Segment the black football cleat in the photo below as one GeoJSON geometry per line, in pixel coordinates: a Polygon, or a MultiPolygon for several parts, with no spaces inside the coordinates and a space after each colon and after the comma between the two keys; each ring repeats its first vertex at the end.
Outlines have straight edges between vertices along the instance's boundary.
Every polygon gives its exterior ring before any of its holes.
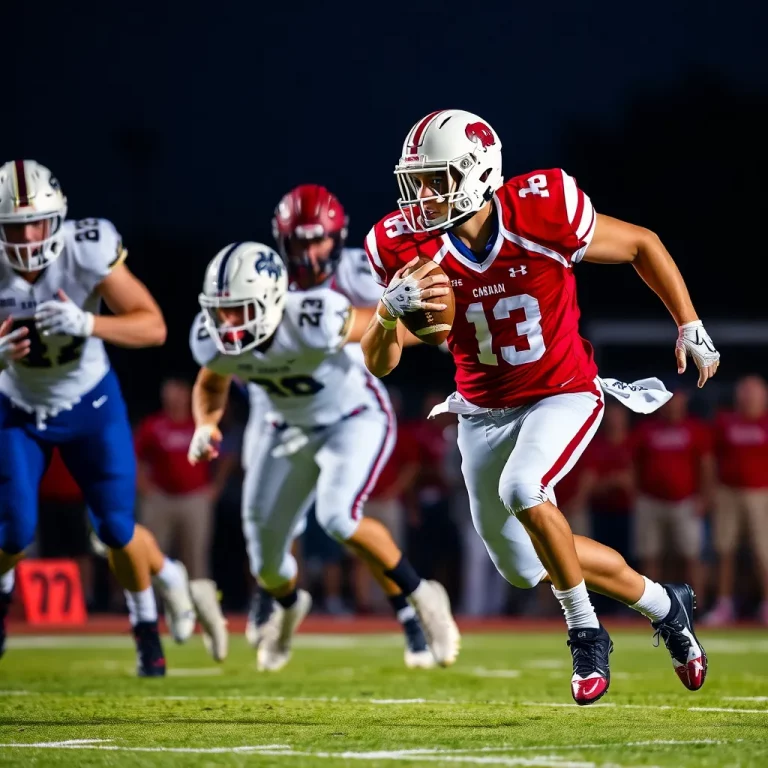
{"type": "Polygon", "coordinates": [[[670,597],[671,605],[670,611],[662,621],[651,623],[656,631],[654,635],[655,644],[658,645],[661,638],[670,654],[676,674],[688,690],[699,690],[705,682],[708,664],[707,656],[694,631],[693,614],[696,607],[696,600],[694,590],[688,584],[665,584],[664,587],[670,597]]]}
{"type": "Polygon", "coordinates": [[[132,629],[137,649],[137,673],[139,677],[163,677],[166,673],[166,662],[160,638],[157,621],[138,622],[132,629]]]}
{"type": "Polygon", "coordinates": [[[575,702],[580,705],[589,705],[600,699],[608,690],[610,683],[609,656],[613,649],[613,642],[602,625],[598,628],[570,629],[568,644],[571,650],[573,661],[573,674],[571,682],[572,695],[575,702]]]}

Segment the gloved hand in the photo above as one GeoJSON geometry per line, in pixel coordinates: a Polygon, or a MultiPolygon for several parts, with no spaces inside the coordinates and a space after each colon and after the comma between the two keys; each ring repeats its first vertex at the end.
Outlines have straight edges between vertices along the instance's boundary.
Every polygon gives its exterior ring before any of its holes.
{"type": "Polygon", "coordinates": [[[35,313],[35,319],[38,330],[42,332],[43,337],[57,334],[78,337],[88,337],[93,333],[94,319],[93,313],[87,312],[78,306],[60,289],[58,293],[58,298],[44,302],[37,307],[35,313]]]}

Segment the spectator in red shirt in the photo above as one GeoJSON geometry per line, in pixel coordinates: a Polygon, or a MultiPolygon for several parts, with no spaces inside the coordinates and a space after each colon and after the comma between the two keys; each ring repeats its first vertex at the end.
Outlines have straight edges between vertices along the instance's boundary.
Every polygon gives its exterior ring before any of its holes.
{"type": "Polygon", "coordinates": [[[714,463],[711,429],[702,421],[688,414],[689,397],[685,391],[676,391],[673,398],[658,411],[658,415],[642,420],[633,432],[632,443],[637,494],[634,521],[634,537],[635,553],[640,561],[640,570],[654,581],[675,580],[662,577],[662,557],[666,543],[675,555],[685,561],[685,579],[703,599],[702,569],[700,560],[703,546],[703,515],[712,500],[714,488],[714,463]]]}
{"type": "Polygon", "coordinates": [[[715,426],[715,450],[719,484],[713,519],[714,546],[718,556],[717,600],[713,610],[704,618],[711,626],[730,623],[734,618],[735,557],[741,533],[746,528],[762,591],[762,600],[759,611],[761,621],[768,625],[768,386],[763,378],[755,375],[743,378],[737,384],[735,392],[735,410],[719,414],[715,426]]]}
{"type": "Polygon", "coordinates": [[[604,419],[585,456],[586,464],[592,469],[594,476],[590,500],[594,531],[599,540],[623,553],[628,553],[630,532],[629,520],[634,500],[634,489],[630,435],[629,411],[622,405],[608,402],[606,406],[604,419]]]}
{"type": "Polygon", "coordinates": [[[187,451],[195,429],[191,411],[191,386],[181,379],[168,379],[162,383],[161,394],[162,410],[145,418],[138,426],[135,436],[135,446],[138,462],[137,486],[141,499],[141,519],[154,534],[162,552],[176,551],[181,561],[186,565],[190,579],[208,579],[214,505],[223,488],[227,475],[232,468],[233,457],[227,457],[214,468],[215,478],[211,476],[211,468],[205,461],[192,466],[187,459],[187,451]]]}

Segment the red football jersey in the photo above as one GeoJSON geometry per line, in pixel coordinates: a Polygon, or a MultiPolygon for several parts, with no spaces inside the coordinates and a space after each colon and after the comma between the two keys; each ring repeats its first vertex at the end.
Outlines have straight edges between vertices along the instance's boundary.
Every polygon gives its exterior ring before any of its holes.
{"type": "Polygon", "coordinates": [[[692,416],[672,424],[657,417],[644,420],[633,430],[632,441],[638,491],[654,498],[669,501],[682,501],[700,492],[701,458],[712,452],[712,435],[708,425],[692,416]]]}
{"type": "Polygon", "coordinates": [[[578,328],[579,315],[572,265],[580,261],[594,234],[596,215],[589,198],[578,187],[573,178],[559,168],[534,172],[508,180],[493,197],[499,226],[494,245],[482,263],[476,263],[460,252],[447,233],[412,233],[407,227],[401,213],[392,213],[373,226],[364,243],[375,276],[385,287],[399,268],[418,255],[438,262],[451,280],[456,302],[456,317],[447,342],[455,362],[457,391],[473,404],[483,407],[516,406],[555,394],[593,390],[597,372],[591,345],[580,336],[578,328]]]}

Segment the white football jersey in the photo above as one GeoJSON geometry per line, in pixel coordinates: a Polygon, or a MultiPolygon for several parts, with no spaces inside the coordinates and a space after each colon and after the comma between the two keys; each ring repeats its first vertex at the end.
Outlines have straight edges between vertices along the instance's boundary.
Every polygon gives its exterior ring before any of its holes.
{"type": "MultiPolygon", "coordinates": [[[[322,287],[328,287],[339,292],[347,298],[353,307],[371,307],[376,305],[383,292],[383,288],[375,281],[365,249],[351,248],[344,248],[334,276],[322,287]]],[[[245,458],[249,453],[248,448],[251,443],[252,434],[267,417],[270,410],[269,401],[263,389],[255,384],[248,384],[249,400],[249,418],[244,453],[245,458]]],[[[364,367],[364,357],[359,343],[346,344],[344,349],[348,357],[364,367]]]]}
{"type": "Polygon", "coordinates": [[[0,391],[23,408],[51,413],[69,408],[96,385],[108,371],[110,364],[102,340],[94,337],[87,338],[58,335],[43,337],[37,330],[34,320],[35,309],[38,304],[56,298],[60,288],[78,307],[98,315],[101,300],[96,288],[117,264],[122,262],[127,254],[119,234],[112,223],[103,219],[85,219],[78,221],[67,221],[63,224],[64,246],[61,255],[45,269],[34,283],[29,283],[4,262],[0,263],[0,321],[13,315],[15,328],[24,324],[29,328],[30,353],[21,360],[10,363],[0,374],[0,391]]]}
{"type": "Polygon", "coordinates": [[[338,291],[347,297],[352,305],[356,307],[374,307],[378,302],[384,290],[375,279],[365,250],[361,248],[344,248],[336,270],[330,281],[330,287],[338,291]]]}
{"type": "Polygon", "coordinates": [[[351,305],[345,297],[329,288],[320,287],[309,291],[288,292],[284,317],[270,344],[264,351],[250,350],[237,355],[221,354],[206,329],[202,313],[197,316],[190,332],[190,347],[196,363],[222,375],[232,375],[256,385],[263,391],[269,402],[269,410],[285,423],[301,427],[316,427],[334,423],[358,408],[376,402],[376,392],[368,374],[345,353],[344,344],[351,315],[351,305]]]}

